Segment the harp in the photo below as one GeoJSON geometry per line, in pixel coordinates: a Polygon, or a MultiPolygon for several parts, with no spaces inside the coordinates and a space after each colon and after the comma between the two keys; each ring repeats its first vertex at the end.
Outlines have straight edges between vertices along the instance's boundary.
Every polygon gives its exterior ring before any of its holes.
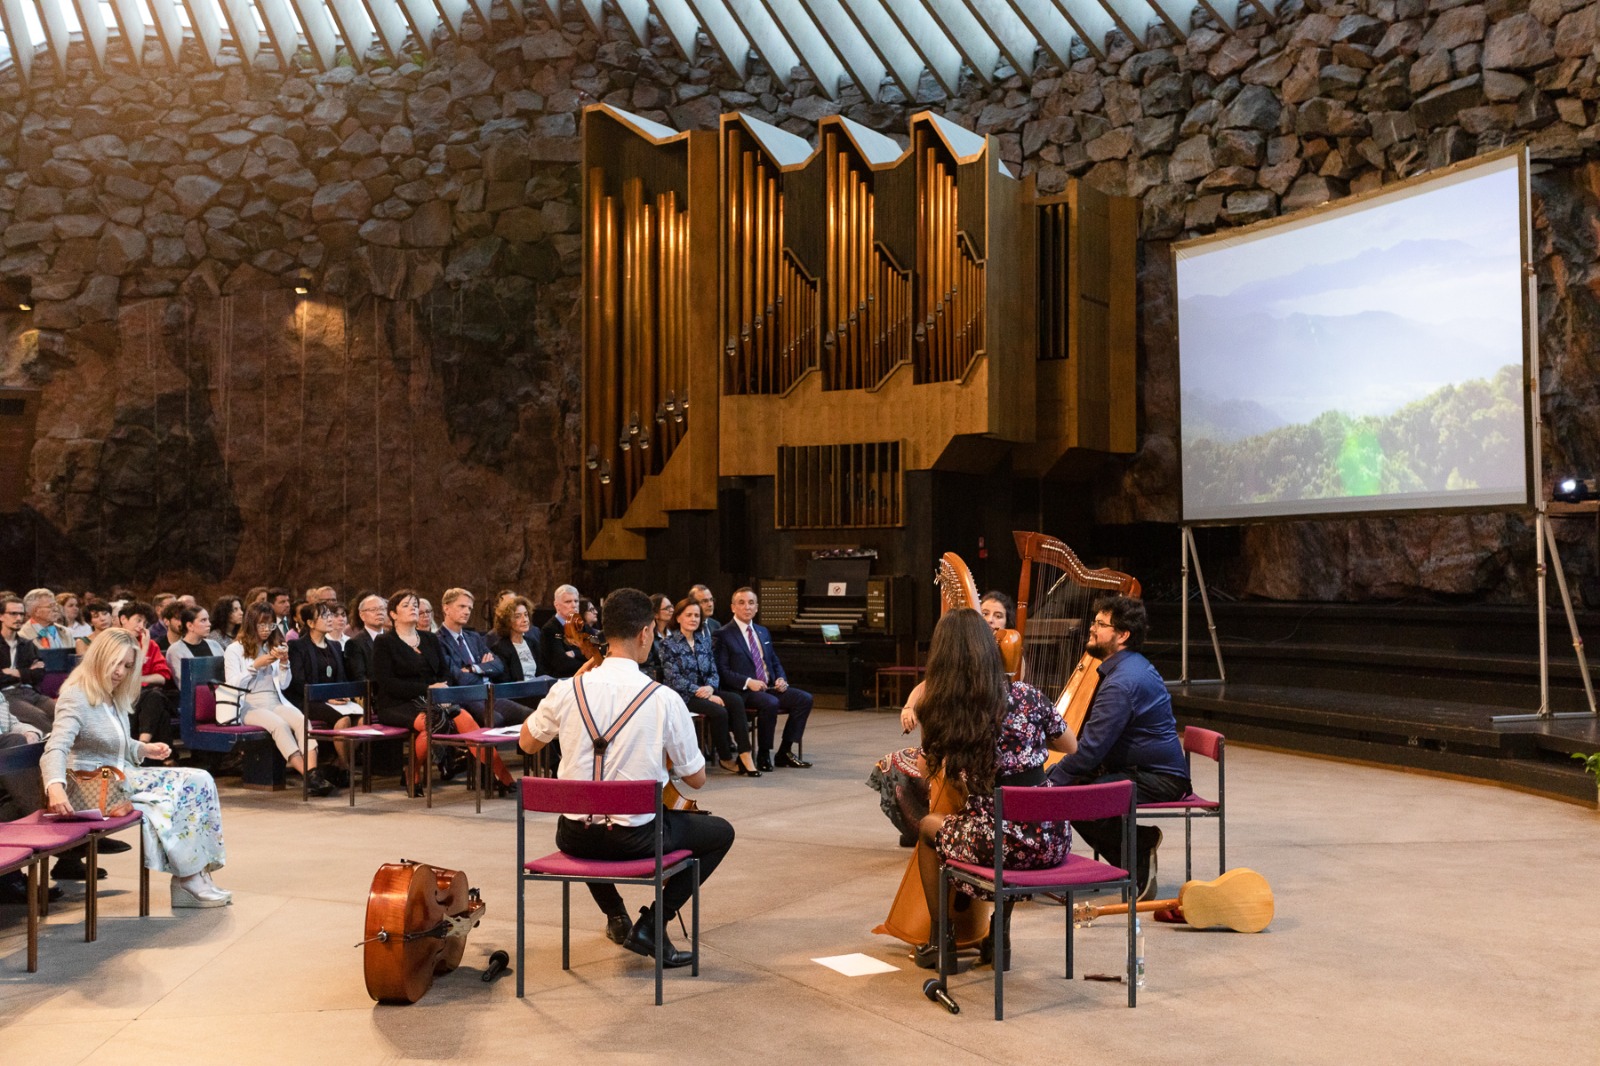
{"type": "MultiPolygon", "coordinates": [[[[945,552],[940,560],[936,575],[941,597],[941,615],[957,608],[979,609],[980,604],[979,596],[969,569],[957,553],[945,552]]],[[[1019,630],[1005,629],[996,632],[997,642],[1007,674],[1013,681],[1018,678],[1023,659],[1023,646],[1019,630]]]]}
{"type": "Polygon", "coordinates": [[[1022,565],[1017,602],[1017,630],[1021,633],[1022,655],[1028,681],[1048,695],[1053,695],[1067,725],[1075,735],[1081,728],[1100,676],[1095,669],[1099,661],[1085,653],[1089,624],[1093,619],[1093,604],[1099,596],[1116,594],[1139,597],[1141,584],[1133,576],[1110,569],[1089,569],[1064,542],[1043,534],[1016,531],[1014,537],[1022,565]]]}

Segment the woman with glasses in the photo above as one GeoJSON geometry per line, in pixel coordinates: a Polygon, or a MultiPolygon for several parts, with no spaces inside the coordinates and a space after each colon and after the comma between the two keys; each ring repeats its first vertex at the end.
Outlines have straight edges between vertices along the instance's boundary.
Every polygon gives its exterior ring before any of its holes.
{"type": "MultiPolygon", "coordinates": [[[[237,721],[267,731],[291,770],[304,775],[309,793],[327,797],[336,787],[318,770],[315,744],[303,753],[299,747],[304,733],[304,715],[283,695],[291,680],[287,643],[275,625],[275,614],[269,604],[261,603],[247,607],[239,639],[227,648],[225,656],[227,686],[238,696],[237,721]]],[[[219,700],[218,721],[224,721],[225,704],[219,700]]]]}

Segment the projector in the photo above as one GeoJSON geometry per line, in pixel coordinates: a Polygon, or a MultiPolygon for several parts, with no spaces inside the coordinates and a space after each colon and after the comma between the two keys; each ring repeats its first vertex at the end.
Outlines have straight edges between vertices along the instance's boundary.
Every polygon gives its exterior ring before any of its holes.
{"type": "Polygon", "coordinates": [[[1558,502],[1577,503],[1596,498],[1596,480],[1592,478],[1565,477],[1557,481],[1553,493],[1553,499],[1558,502]]]}

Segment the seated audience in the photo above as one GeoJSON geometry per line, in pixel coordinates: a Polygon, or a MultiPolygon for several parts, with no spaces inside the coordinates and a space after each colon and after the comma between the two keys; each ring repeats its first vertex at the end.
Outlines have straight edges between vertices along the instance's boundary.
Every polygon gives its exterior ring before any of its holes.
{"type": "Polygon", "coordinates": [[[115,620],[115,610],[109,603],[99,600],[85,600],[84,613],[87,619],[87,633],[76,638],[76,651],[80,655],[85,653],[92,638],[104,630],[112,627],[115,620]]]}
{"type": "Polygon", "coordinates": [[[659,683],[665,683],[664,669],[661,657],[661,645],[673,629],[673,620],[676,614],[673,602],[665,594],[657,593],[649,595],[653,611],[652,617],[655,627],[655,636],[645,662],[641,664],[641,670],[653,680],[659,683]]]}
{"type": "MultiPolygon", "coordinates": [[[[309,684],[341,683],[347,680],[342,653],[330,637],[330,627],[335,617],[335,608],[320,600],[301,605],[298,619],[301,638],[289,643],[290,682],[285,691],[287,698],[312,721],[324,727],[348,728],[361,711],[358,706],[342,701],[338,707],[321,700],[307,701],[305,687],[309,684]]],[[[339,760],[325,769],[325,775],[338,786],[349,785],[348,767],[352,766],[348,742],[338,745],[339,760]]]]}
{"type": "Polygon", "coordinates": [[[366,680],[372,677],[371,663],[374,640],[388,628],[388,602],[379,594],[369,590],[358,594],[353,603],[358,626],[349,636],[344,648],[345,664],[348,679],[357,681],[366,680]]]}
{"type": "Polygon", "coordinates": [[[189,607],[182,610],[176,617],[170,629],[178,638],[170,643],[166,651],[166,660],[171,670],[173,684],[181,688],[184,663],[191,659],[220,657],[224,655],[224,645],[213,638],[210,613],[206,609],[189,607]]]}
{"type": "Polygon", "coordinates": [[[553,595],[554,616],[544,624],[541,630],[541,650],[540,661],[549,675],[559,678],[572,677],[587,660],[578,649],[567,641],[564,632],[565,625],[579,616],[580,594],[570,583],[558,587],[553,595]]]}
{"type": "Polygon", "coordinates": [[[531,626],[532,603],[524,597],[514,595],[508,600],[503,600],[496,613],[494,630],[495,638],[489,648],[504,663],[507,681],[521,681],[539,676],[539,668],[532,641],[527,639],[531,626]]]}
{"type": "Polygon", "coordinates": [[[712,635],[702,628],[699,603],[686,597],[675,606],[671,631],[661,645],[661,659],[665,683],[681,696],[692,713],[702,715],[707,723],[711,740],[722,768],[732,773],[755,777],[761,774],[752,761],[750,750],[750,731],[743,698],[736,692],[722,687],[715,662],[712,635]],[[737,760],[729,741],[730,728],[737,747],[737,760]]]}
{"type": "MultiPolygon", "coordinates": [[[[506,679],[506,667],[489,648],[485,636],[467,627],[475,604],[472,594],[464,588],[450,588],[443,594],[444,624],[437,633],[453,685],[470,685],[486,682],[492,683],[506,679]]],[[[478,721],[486,725],[500,726],[521,723],[531,712],[531,708],[510,699],[495,699],[494,704],[494,722],[485,722],[485,706],[481,703],[464,704],[478,721]]]]}
{"type": "Polygon", "coordinates": [[[231,903],[231,894],[217,887],[209,874],[225,864],[218,793],[210,774],[196,769],[170,767],[145,768],[143,762],[170,759],[172,749],[165,743],[136,741],[125,728],[139,684],[140,642],[130,633],[113,629],[97,637],[63,686],[55,725],[42,756],[40,767],[49,811],[62,816],[73,812],[65,784],[69,770],[91,770],[109,764],[123,771],[133,806],[140,811],[147,868],[172,875],[171,902],[174,909],[220,907],[231,903]]]}
{"type": "Polygon", "coordinates": [[[734,620],[720,628],[713,637],[717,668],[724,685],[741,692],[748,710],[753,708],[758,716],[758,745],[757,768],[766,771],[776,767],[809,768],[813,763],[801,759],[793,749],[800,744],[813,702],[812,694],[790,686],[766,628],[754,622],[759,603],[755,592],[747,587],[735,591],[732,603],[734,620]],[[771,756],[778,713],[788,716],[776,757],[771,756]]]}
{"type": "Polygon", "coordinates": [[[236,639],[243,620],[243,604],[237,596],[225,596],[216,601],[209,613],[213,629],[213,635],[224,647],[236,639]]]}
{"type": "Polygon", "coordinates": [[[703,627],[713,636],[721,626],[714,616],[715,599],[709,587],[703,584],[696,584],[689,590],[689,595],[697,601],[702,608],[703,627]]]}
{"type": "Polygon", "coordinates": [[[160,609],[160,625],[151,628],[151,639],[156,643],[163,653],[167,652],[172,642],[181,638],[181,623],[179,619],[186,607],[180,598],[175,597],[160,609]]]}
{"type": "Polygon", "coordinates": [[[424,631],[437,634],[439,627],[434,616],[433,606],[428,599],[419,597],[418,620],[418,627],[424,631]]]}
{"type": "MultiPolygon", "coordinates": [[[[384,724],[412,728],[416,734],[414,742],[418,766],[427,767],[430,733],[452,723],[458,732],[469,732],[477,728],[477,723],[465,708],[433,708],[428,699],[428,690],[450,686],[449,669],[437,636],[420,628],[420,597],[409,587],[390,595],[387,607],[390,629],[373,640],[372,661],[375,713],[384,724]]],[[[513,780],[497,753],[493,753],[492,764],[496,779],[509,790],[513,780]]],[[[407,781],[413,795],[422,795],[423,781],[407,781]]]]}
{"type": "MultiPolygon", "coordinates": [[[[267,731],[292,772],[303,774],[310,794],[326,797],[336,788],[317,768],[317,752],[314,744],[304,753],[300,748],[305,716],[283,694],[291,679],[287,642],[278,628],[272,606],[254,605],[247,609],[239,639],[225,650],[227,684],[237,693],[236,721],[267,731]]],[[[224,702],[219,698],[218,721],[225,721],[224,702]]]]}
{"type": "Polygon", "coordinates": [[[584,599],[580,603],[580,613],[585,631],[589,634],[592,639],[598,642],[602,639],[598,606],[592,600],[584,599]]]}
{"type": "Polygon", "coordinates": [[[272,612],[274,627],[282,637],[287,638],[293,626],[291,594],[287,588],[274,587],[267,590],[267,602],[272,612]]]}
{"type": "Polygon", "coordinates": [[[157,593],[150,602],[154,612],[154,618],[149,628],[151,639],[156,642],[164,650],[167,640],[167,636],[163,619],[169,606],[177,597],[171,593],[157,593]]]}
{"type": "MultiPolygon", "coordinates": [[[[0,775],[0,822],[11,821],[31,813],[40,807],[38,799],[41,793],[40,776],[36,766],[0,775]]],[[[43,733],[11,715],[5,698],[0,695],[0,750],[43,741],[43,733]]],[[[27,904],[27,876],[22,870],[0,876],[0,904],[27,904]]],[[[50,900],[58,899],[62,893],[58,887],[50,890],[50,900]]]]}
{"type": "Polygon", "coordinates": [[[55,595],[49,589],[39,588],[30,591],[23,596],[23,605],[26,621],[19,631],[21,637],[30,641],[38,649],[73,648],[74,642],[62,626],[58,625],[59,611],[55,595]]]}
{"type": "Polygon", "coordinates": [[[266,602],[269,589],[264,586],[258,586],[250,589],[243,599],[244,605],[247,607],[259,602],[262,603],[266,602]]]}
{"type": "Polygon", "coordinates": [[[84,619],[79,596],[69,592],[63,592],[56,597],[60,618],[59,623],[65,630],[72,643],[75,647],[77,639],[90,637],[93,631],[90,626],[84,619]]]}
{"type": "Polygon", "coordinates": [[[0,692],[8,700],[11,714],[41,732],[49,732],[55,709],[55,701],[39,692],[45,671],[36,646],[18,633],[25,620],[23,599],[13,594],[0,595],[0,692]]]}
{"type": "Polygon", "coordinates": [[[139,664],[139,690],[132,700],[134,715],[132,727],[135,738],[145,742],[168,743],[172,740],[171,706],[165,693],[174,678],[170,666],[161,650],[150,637],[149,628],[154,619],[154,607],[138,601],[132,601],[119,608],[119,628],[133,636],[139,643],[143,657],[139,664]]]}
{"type": "Polygon", "coordinates": [[[337,601],[329,602],[324,599],[323,604],[329,607],[332,613],[328,626],[327,639],[337,648],[342,659],[344,646],[348,638],[348,615],[345,606],[337,601]]]}

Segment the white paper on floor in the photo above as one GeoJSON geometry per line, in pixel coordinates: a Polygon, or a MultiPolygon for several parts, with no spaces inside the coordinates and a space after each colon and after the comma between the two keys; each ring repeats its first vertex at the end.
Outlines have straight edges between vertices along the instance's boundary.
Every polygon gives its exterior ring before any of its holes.
{"type": "Polygon", "coordinates": [[[816,958],[810,960],[848,976],[854,977],[893,972],[897,972],[901,968],[861,953],[853,953],[844,955],[816,958]]]}

